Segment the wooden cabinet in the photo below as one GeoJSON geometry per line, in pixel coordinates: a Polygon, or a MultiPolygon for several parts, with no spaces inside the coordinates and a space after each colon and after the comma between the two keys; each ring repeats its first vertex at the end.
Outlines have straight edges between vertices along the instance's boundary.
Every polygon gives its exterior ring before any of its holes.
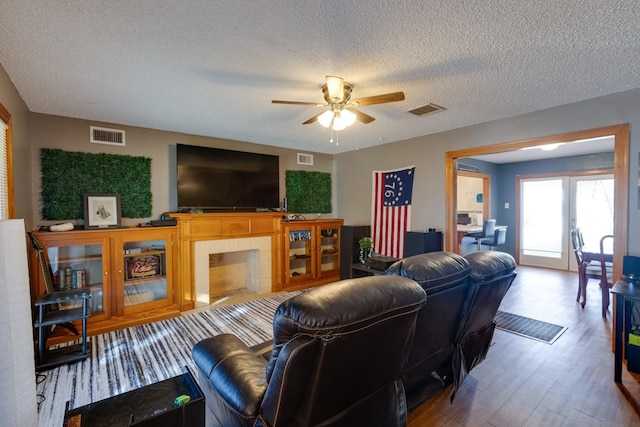
{"type": "Polygon", "coordinates": [[[312,221],[291,221],[283,224],[283,232],[284,240],[283,244],[285,265],[283,282],[285,290],[295,290],[339,280],[340,276],[340,230],[343,220],[312,221]]]}
{"type": "MultiPolygon", "coordinates": [[[[102,230],[81,230],[65,232],[38,232],[34,233],[46,249],[54,280],[56,291],[88,287],[91,293],[90,306],[91,314],[87,328],[90,335],[176,316],[180,313],[174,301],[174,287],[173,276],[176,262],[173,255],[173,244],[176,239],[176,227],[159,227],[155,228],[129,228],[102,230]]],[[[44,282],[41,272],[34,268],[32,274],[32,295],[34,299],[44,292],[44,282]]]]}
{"type": "Polygon", "coordinates": [[[148,232],[140,236],[124,235],[116,240],[115,250],[121,255],[116,257],[116,289],[115,302],[116,314],[119,316],[143,312],[165,307],[173,304],[173,284],[171,279],[172,261],[171,251],[167,251],[167,247],[171,248],[174,239],[172,235],[164,232],[154,233],[148,232]]]}

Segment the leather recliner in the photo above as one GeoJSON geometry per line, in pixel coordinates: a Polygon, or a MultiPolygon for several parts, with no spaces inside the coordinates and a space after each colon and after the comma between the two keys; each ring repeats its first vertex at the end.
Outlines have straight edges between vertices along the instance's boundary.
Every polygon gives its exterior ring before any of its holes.
{"type": "Polygon", "coordinates": [[[387,274],[407,277],[419,283],[427,293],[427,302],[418,315],[413,343],[410,350],[408,363],[402,379],[406,390],[408,408],[410,412],[454,380],[451,363],[461,322],[462,308],[468,295],[470,268],[466,259],[456,254],[447,252],[431,252],[401,259],[387,269],[387,274]]]}
{"type": "Polygon", "coordinates": [[[495,318],[499,305],[516,276],[516,263],[511,255],[495,251],[483,251],[469,254],[464,257],[450,252],[434,252],[417,255],[399,260],[387,270],[387,274],[401,275],[417,281],[427,292],[427,302],[418,315],[415,334],[403,380],[406,391],[409,413],[444,387],[454,382],[451,400],[469,372],[486,357],[495,329],[495,318]]]}
{"type": "Polygon", "coordinates": [[[462,322],[456,340],[456,348],[453,356],[454,390],[451,396],[452,401],[464,379],[472,369],[485,359],[493,338],[496,325],[495,318],[499,307],[503,299],[516,277],[516,266],[514,258],[506,253],[495,251],[483,251],[469,254],[464,257],[470,264],[470,283],[469,292],[463,309],[462,322]]]}
{"type": "Polygon", "coordinates": [[[293,297],[279,306],[274,317],[274,345],[268,360],[256,354],[234,335],[224,334],[205,339],[193,348],[192,355],[198,368],[199,383],[205,394],[207,408],[207,426],[368,426],[372,425],[405,426],[407,411],[402,376],[413,337],[417,314],[426,301],[425,291],[414,281],[403,277],[375,276],[338,282],[313,289],[293,297]]]}

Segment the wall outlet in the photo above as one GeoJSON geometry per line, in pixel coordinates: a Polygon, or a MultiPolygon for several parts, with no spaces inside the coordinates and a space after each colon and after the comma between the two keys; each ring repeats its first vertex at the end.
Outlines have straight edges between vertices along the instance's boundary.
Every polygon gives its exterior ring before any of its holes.
{"type": "Polygon", "coordinates": [[[510,207],[510,204],[507,202],[504,203],[504,208],[507,209],[511,208],[510,207]]]}

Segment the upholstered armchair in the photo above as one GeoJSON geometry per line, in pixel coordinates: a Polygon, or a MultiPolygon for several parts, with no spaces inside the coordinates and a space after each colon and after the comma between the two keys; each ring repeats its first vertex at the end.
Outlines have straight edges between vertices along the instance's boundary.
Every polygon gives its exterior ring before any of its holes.
{"type": "Polygon", "coordinates": [[[274,317],[274,345],[268,358],[257,354],[234,335],[224,334],[205,339],[193,348],[192,354],[198,369],[199,382],[206,396],[208,425],[215,426],[404,426],[407,412],[402,376],[414,332],[416,317],[426,298],[425,291],[414,281],[400,276],[376,276],[342,281],[316,288],[293,297],[279,306],[274,317]]]}

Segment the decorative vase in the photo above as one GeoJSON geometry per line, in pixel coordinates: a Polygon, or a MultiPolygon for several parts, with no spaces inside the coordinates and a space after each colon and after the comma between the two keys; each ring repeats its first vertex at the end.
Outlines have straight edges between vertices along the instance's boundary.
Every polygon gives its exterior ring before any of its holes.
{"type": "Polygon", "coordinates": [[[360,247],[359,255],[359,259],[362,264],[365,264],[365,260],[370,257],[372,256],[372,248],[366,248],[360,247]]]}

